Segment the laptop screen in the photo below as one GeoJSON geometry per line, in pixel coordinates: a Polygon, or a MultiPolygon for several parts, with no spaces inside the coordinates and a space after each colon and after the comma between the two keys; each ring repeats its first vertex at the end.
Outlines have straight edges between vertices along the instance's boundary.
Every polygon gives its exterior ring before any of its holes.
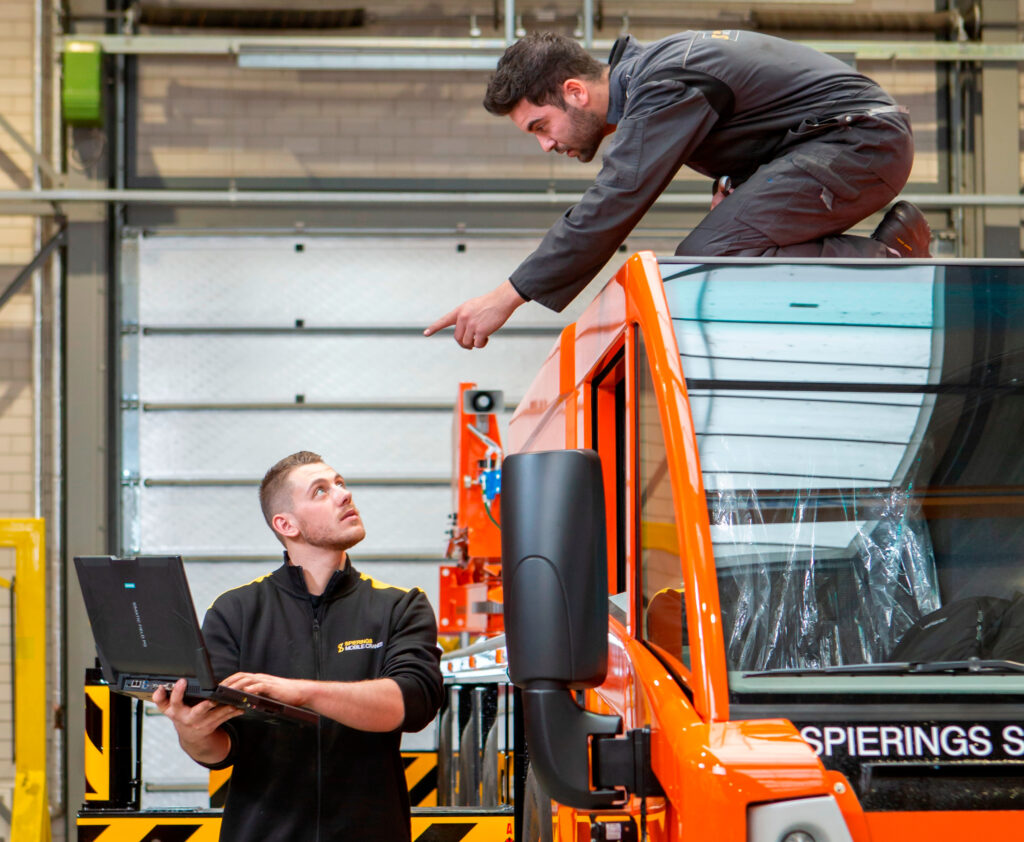
{"type": "Polygon", "coordinates": [[[197,677],[204,686],[210,679],[208,662],[181,559],[177,557],[140,557],[136,558],[76,557],[75,562],[87,611],[106,679],[114,684],[118,675],[127,673],[163,677],[197,677]]]}

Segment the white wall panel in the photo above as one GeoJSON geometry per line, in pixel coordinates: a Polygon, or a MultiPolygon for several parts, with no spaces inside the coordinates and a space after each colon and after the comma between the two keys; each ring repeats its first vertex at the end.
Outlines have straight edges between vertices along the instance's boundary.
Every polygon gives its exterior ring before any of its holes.
{"type": "Polygon", "coordinates": [[[140,339],[140,398],[145,402],[290,402],[302,394],[306,402],[443,399],[454,403],[459,381],[471,380],[492,388],[503,388],[510,397],[522,396],[557,337],[508,335],[493,338],[485,353],[465,351],[449,337],[389,336],[385,337],[304,335],[289,334],[281,335],[167,335],[145,336],[140,339]]]}
{"type": "MultiPolygon", "coordinates": [[[[255,486],[228,487],[173,486],[146,488],[141,497],[141,527],[142,547],[146,553],[170,553],[191,556],[228,555],[265,555],[278,553],[282,549],[262,518],[255,486]]],[[[376,487],[354,487],[353,496],[367,530],[367,537],[353,553],[440,556],[448,543],[444,532],[450,507],[450,490],[445,487],[376,487]]]]}
{"type": "MultiPolygon", "coordinates": [[[[304,319],[308,327],[342,324],[408,324],[425,326],[467,298],[481,294],[503,281],[536,246],[537,238],[486,240],[471,238],[420,238],[160,237],[143,239],[140,267],[146,281],[140,301],[140,321],[153,324],[293,326],[295,319],[304,319]]],[[[558,314],[539,306],[520,308],[511,324],[543,324],[560,326],[575,318],[587,299],[586,295],[568,314],[558,314]]]]}
{"type": "MultiPolygon", "coordinates": [[[[200,786],[208,780],[208,772],[196,763],[179,747],[173,724],[166,717],[158,715],[145,715],[143,722],[143,735],[142,756],[144,760],[144,787],[141,802],[142,809],[157,809],[187,806],[209,806],[209,799],[206,791],[150,791],[145,786],[165,786],[184,783],[200,786]]],[[[149,711],[156,711],[155,706],[147,705],[149,711]]]]}
{"type": "MultiPolygon", "coordinates": [[[[146,412],[141,416],[140,447],[147,476],[166,478],[261,477],[268,468],[285,455],[304,449],[321,453],[341,474],[352,477],[379,476],[447,477],[451,469],[450,441],[454,413],[435,411],[313,411],[297,409],[278,411],[234,411],[146,412]]],[[[506,411],[498,420],[504,431],[511,413],[506,411]]]]}

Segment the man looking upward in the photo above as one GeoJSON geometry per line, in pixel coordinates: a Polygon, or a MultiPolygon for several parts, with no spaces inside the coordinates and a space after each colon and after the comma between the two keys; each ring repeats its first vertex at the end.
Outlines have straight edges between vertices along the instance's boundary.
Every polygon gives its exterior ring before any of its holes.
{"type": "Polygon", "coordinates": [[[227,686],[311,709],[322,715],[317,726],[269,723],[204,700],[192,707],[184,705],[184,679],[170,693],[158,688],[152,700],[174,722],[182,748],[196,761],[211,768],[233,767],[220,840],[278,840],[286,842],[350,839],[404,842],[410,839],[410,806],[400,753],[401,731],[418,731],[431,722],[440,705],[442,690],[435,616],[422,590],[407,591],[377,582],[354,569],[347,551],[365,537],[365,527],[343,478],[316,454],[303,450],[280,461],[267,472],[259,491],[265,520],[285,547],[285,563],[272,573],[219,596],[207,613],[202,627],[215,675],[227,686]]]}

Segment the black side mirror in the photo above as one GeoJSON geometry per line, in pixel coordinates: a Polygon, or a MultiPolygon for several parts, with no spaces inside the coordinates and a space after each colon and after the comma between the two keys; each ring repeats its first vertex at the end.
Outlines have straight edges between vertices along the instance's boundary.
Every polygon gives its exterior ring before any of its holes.
{"type": "Polygon", "coordinates": [[[578,808],[597,809],[621,800],[622,794],[613,789],[591,789],[588,748],[590,736],[613,735],[621,731],[621,718],[588,712],[577,704],[570,691],[596,686],[604,680],[607,668],[608,615],[605,509],[600,461],[595,451],[576,450],[514,454],[505,458],[502,468],[502,543],[504,610],[510,677],[523,691],[526,732],[531,762],[541,785],[555,801],[578,808]]]}

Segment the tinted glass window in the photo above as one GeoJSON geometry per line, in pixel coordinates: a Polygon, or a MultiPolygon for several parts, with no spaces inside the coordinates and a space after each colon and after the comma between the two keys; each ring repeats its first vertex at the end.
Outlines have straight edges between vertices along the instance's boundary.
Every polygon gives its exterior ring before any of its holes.
{"type": "Polygon", "coordinates": [[[651,371],[643,341],[640,336],[637,351],[637,413],[640,566],[641,636],[674,659],[689,667],[690,661],[684,595],[675,511],[669,473],[668,455],[665,444],[651,371]]]}

